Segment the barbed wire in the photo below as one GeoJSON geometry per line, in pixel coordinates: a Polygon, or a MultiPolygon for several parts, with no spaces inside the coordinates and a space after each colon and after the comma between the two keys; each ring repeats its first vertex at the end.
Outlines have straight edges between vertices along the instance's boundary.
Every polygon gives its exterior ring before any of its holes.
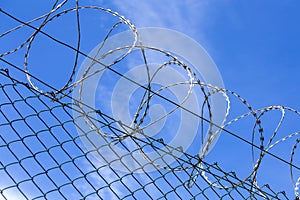
{"type": "MultiPolygon", "coordinates": [[[[67,124],[78,126],[72,116],[71,111],[80,112],[84,115],[79,108],[75,110],[71,103],[64,103],[60,101],[51,102],[51,98],[35,91],[29,84],[23,83],[9,76],[8,70],[1,70],[0,74],[1,78],[1,96],[6,98],[1,101],[1,116],[6,119],[1,121],[1,134],[1,141],[0,150],[4,153],[6,149],[14,158],[14,162],[9,161],[10,158],[1,159],[1,164],[0,171],[5,173],[12,181],[7,181],[5,186],[1,188],[1,194],[4,199],[9,199],[9,195],[5,193],[11,189],[16,188],[20,194],[19,199],[28,199],[49,198],[49,194],[58,193],[61,198],[69,199],[67,192],[62,189],[66,186],[74,187],[79,194],[80,198],[86,198],[95,194],[116,182],[122,186],[127,177],[134,177],[134,173],[128,174],[126,173],[98,188],[92,185],[96,184],[88,179],[89,174],[96,173],[99,178],[105,180],[106,178],[102,173],[110,168],[113,161],[101,164],[98,167],[94,166],[97,162],[90,160],[93,153],[99,149],[107,147],[114,148],[113,141],[107,138],[107,144],[99,147],[95,147],[95,151],[86,151],[80,142],[79,138],[94,131],[87,132],[84,129],[78,136],[74,131],[74,127],[67,124]],[[85,195],[83,190],[78,186],[74,184],[75,180],[85,179],[88,185],[93,188],[94,191],[85,195]],[[38,177],[42,179],[48,178],[55,185],[56,189],[52,189],[51,187],[42,189],[35,181],[38,177]],[[21,187],[32,182],[39,191],[39,195],[35,196],[21,187]],[[60,180],[48,175],[52,173],[63,173],[68,179],[62,184],[60,180]],[[9,115],[5,110],[15,110],[23,116],[19,118],[11,119],[9,115]],[[25,171],[29,178],[16,178],[15,172],[19,172],[19,167],[25,171]],[[78,163],[80,158],[87,159],[87,166],[93,166],[95,169],[86,171],[82,163],[78,163]],[[67,165],[73,166],[79,169],[82,175],[72,175],[72,171],[68,171],[67,165]],[[56,162],[50,167],[41,156],[44,154],[49,156],[56,162]],[[26,127],[30,127],[31,133],[20,135],[18,129],[26,127]],[[31,151],[28,156],[24,151],[20,152],[14,146],[20,147],[22,146],[31,151]],[[34,171],[31,165],[38,165],[43,168],[41,172],[34,171]],[[45,126],[36,131],[35,127],[40,120],[45,126]],[[24,111],[27,107],[31,108],[34,113],[27,113],[24,111]],[[51,138],[57,141],[55,145],[48,144],[51,138]],[[56,123],[50,122],[49,116],[56,118],[56,123]],[[42,150],[38,150],[32,145],[43,146],[42,150]],[[49,114],[48,119],[42,117],[45,112],[49,114]],[[34,119],[35,124],[29,124],[30,118],[34,119]],[[69,158],[61,158],[63,154],[67,154],[69,158]],[[74,154],[73,149],[81,149],[74,154]],[[7,132],[7,127],[11,128],[10,132],[7,132]],[[33,138],[38,140],[33,143],[33,138]],[[37,104],[41,102],[42,106],[37,104]],[[30,165],[25,164],[27,161],[30,165]],[[13,93],[17,93],[18,97],[13,93]],[[56,132],[54,128],[58,128],[56,132]],[[45,164],[48,168],[44,167],[45,164]]],[[[174,193],[180,198],[184,198],[188,197],[192,199],[197,197],[206,199],[217,198],[227,198],[234,199],[240,197],[246,198],[251,193],[250,189],[252,185],[250,180],[241,181],[234,173],[228,173],[222,170],[216,163],[212,164],[202,161],[201,166],[194,165],[194,162],[198,160],[198,156],[191,156],[185,153],[183,158],[177,158],[178,166],[173,169],[185,168],[184,165],[193,165],[195,170],[200,171],[202,175],[197,180],[194,186],[197,190],[190,189],[186,186],[189,180],[184,178],[190,175],[187,169],[180,172],[173,171],[171,166],[167,166],[168,170],[159,170],[154,176],[153,180],[143,186],[141,179],[140,188],[135,188],[135,191],[127,192],[127,195],[133,195],[148,185],[161,183],[156,188],[165,187],[159,180],[163,179],[167,185],[171,181],[172,190],[166,190],[162,192],[161,198],[167,197],[174,193]],[[175,193],[177,189],[181,187],[185,188],[190,191],[190,195],[175,193]],[[215,190],[213,185],[223,185],[224,191],[215,190]],[[178,179],[180,183],[173,182],[174,177],[178,179]],[[206,184],[198,182],[201,178],[206,184]],[[205,172],[209,177],[202,176],[205,172]],[[233,187],[224,187],[229,184],[233,187]]],[[[128,137],[140,147],[134,151],[150,147],[159,152],[162,141],[149,137],[143,139],[133,136],[128,137]]],[[[275,193],[265,186],[261,188],[256,187],[252,192],[253,199],[261,198],[272,199],[278,199],[287,198],[284,193],[275,193]]],[[[108,127],[114,135],[125,134],[124,130],[120,130],[115,126],[113,126],[116,122],[110,117],[98,111],[99,116],[103,120],[93,119],[101,123],[101,128],[108,127]]],[[[167,146],[170,151],[166,151],[162,157],[169,154],[173,151],[179,151],[179,149],[163,144],[167,146]]],[[[127,153],[134,159],[133,150],[127,153]]],[[[150,198],[155,199],[151,197],[151,191],[147,191],[150,198]]],[[[110,193],[117,192],[110,188],[110,193]]],[[[147,172],[142,176],[150,176],[147,172]]],[[[103,198],[100,194],[97,198],[103,198]]],[[[117,170],[113,172],[118,174],[117,170]]],[[[116,196],[122,198],[116,194],[116,196]]]]}
{"type": "MultiPolygon", "coordinates": [[[[9,199],[5,193],[11,189],[16,189],[23,199],[45,198],[52,193],[66,199],[70,198],[60,189],[66,186],[71,186],[82,199],[96,197],[102,199],[101,192],[108,190],[110,194],[119,199],[124,199],[128,197],[139,198],[134,196],[140,191],[144,195],[152,199],[154,194],[144,189],[150,184],[160,195],[157,199],[174,195],[181,199],[186,197],[176,191],[179,187],[191,199],[199,197],[207,199],[216,198],[235,198],[254,199],[260,198],[269,199],[277,199],[288,198],[285,193],[277,193],[271,190],[268,185],[258,186],[257,175],[263,159],[267,154],[289,165],[291,178],[296,198],[298,198],[300,179],[295,180],[293,170],[300,168],[293,164],[295,152],[300,139],[296,139],[288,161],[269,152],[273,147],[287,140],[298,136],[299,132],[292,133],[274,141],[284,121],[286,112],[290,112],[299,115],[300,111],[284,106],[271,106],[260,109],[254,109],[244,98],[232,91],[203,82],[189,65],[172,53],[155,47],[143,45],[143,41],[140,37],[137,28],[125,17],[109,9],[93,6],[80,6],[78,0],[75,1],[75,7],[64,8],[69,1],[65,0],[60,3],[56,1],[48,13],[27,22],[21,20],[0,8],[1,13],[21,24],[0,34],[0,39],[4,38],[17,30],[28,27],[35,31],[22,43],[10,50],[0,53],[0,60],[5,64],[18,69],[18,67],[4,58],[12,55],[25,47],[23,72],[26,76],[28,84],[13,78],[7,70],[1,70],[1,91],[8,101],[1,100],[0,104],[2,117],[0,123],[1,136],[0,150],[9,152],[13,158],[13,162],[7,162],[6,158],[0,159],[0,172],[5,174],[11,180],[9,184],[0,187],[0,193],[4,199],[9,199]],[[83,101],[83,86],[88,79],[105,71],[110,71],[143,89],[143,93],[133,117],[131,124],[127,124],[87,105],[83,101]],[[75,52],[75,58],[70,76],[64,86],[60,90],[48,86],[29,72],[29,56],[31,47],[38,34],[42,34],[53,41],[75,52]],[[164,142],[164,138],[155,139],[145,133],[146,129],[173,114],[177,110],[185,111],[195,116],[201,120],[201,153],[195,156],[191,156],[179,148],[170,146],[164,142]],[[221,132],[228,133],[245,142],[251,146],[253,169],[247,177],[240,179],[233,173],[224,172],[217,164],[210,164],[204,161],[208,152],[221,132]],[[107,13],[118,19],[109,29],[95,55],[91,56],[81,51],[81,25],[80,10],[94,10],[107,13]],[[99,150],[109,148],[112,152],[118,144],[128,151],[127,155],[138,164],[139,168],[150,181],[144,185],[141,180],[136,179],[133,172],[121,175],[113,169],[113,162],[102,156],[107,162],[97,167],[89,157],[99,150]],[[76,19],[77,41],[74,47],[41,30],[55,19],[63,17],[70,12],[75,12],[76,19]],[[145,67],[147,83],[144,85],[126,76],[112,67],[120,65],[134,53],[135,49],[142,53],[141,60],[145,67]],[[111,35],[122,23],[133,33],[133,40],[130,45],[120,46],[105,52],[102,51],[111,35]],[[155,77],[166,67],[184,71],[188,80],[162,86],[154,91],[153,86],[155,77]],[[255,121],[252,131],[252,141],[246,140],[232,132],[228,131],[227,127],[251,115],[255,121]],[[148,116],[151,102],[154,97],[158,97],[175,107],[159,118],[149,123],[145,122],[148,116]],[[226,102],[227,106],[224,119],[219,126],[213,120],[212,106],[210,100],[215,95],[221,95],[226,102]],[[271,138],[266,138],[261,118],[268,113],[278,110],[282,113],[271,138]],[[204,97],[200,114],[185,108],[185,103],[197,87],[204,97]],[[160,93],[170,88],[185,84],[189,87],[184,98],[178,103],[160,93]],[[93,151],[85,151],[77,139],[95,133],[107,142],[102,146],[95,146],[92,140],[88,139],[93,146],[93,151]],[[248,109],[246,113],[228,120],[230,110],[232,106],[230,96],[238,100],[248,109]],[[151,75],[147,52],[155,52],[164,56],[165,60],[151,75]],[[79,63],[79,56],[85,57],[90,63],[81,77],[73,82],[79,63]],[[24,142],[28,138],[37,138],[39,144],[43,146],[44,150],[36,152],[31,151],[32,147],[24,142]],[[77,177],[68,175],[61,167],[68,164],[74,166],[80,171],[81,175],[77,177]],[[43,171],[33,175],[22,163],[31,159],[31,165],[38,165],[43,171]],[[22,137],[15,128],[15,122],[23,122],[22,127],[28,127],[32,133],[22,137]],[[42,164],[47,161],[36,157],[44,153],[51,157],[55,164],[52,168],[47,169],[42,164]],[[48,173],[58,169],[67,179],[64,184],[59,185],[59,178],[51,178],[48,173]],[[41,188],[35,179],[40,176],[50,181],[54,188],[50,189],[41,188]],[[44,132],[58,143],[50,147],[37,136],[44,132]],[[94,173],[105,182],[104,186],[96,187],[94,182],[88,179],[88,175],[94,173]],[[74,100],[73,105],[64,102],[77,86],[79,90],[79,98],[74,100]],[[16,166],[24,171],[27,177],[19,179],[8,168],[16,166]],[[35,123],[30,123],[25,120],[32,117],[43,123],[46,128],[38,131],[34,128],[35,123]],[[75,160],[83,158],[92,171],[86,172],[77,166],[75,160]],[[127,177],[134,178],[139,186],[132,190],[122,181],[127,177]],[[53,128],[58,128],[63,133],[69,136],[68,140],[60,141],[53,132],[53,128]],[[75,185],[75,181],[83,179],[90,188],[90,192],[85,194],[85,190],[75,185]],[[12,146],[17,143],[19,148],[24,147],[30,151],[29,155],[19,155],[12,146]],[[52,156],[51,149],[59,148],[68,158],[60,163],[59,153],[52,156]],[[64,150],[65,143],[69,143],[75,148],[81,149],[75,158],[71,156],[73,149],[64,150]],[[55,126],[40,115],[47,112],[59,122],[55,126]],[[117,178],[108,183],[103,175],[106,170],[111,171],[117,178]],[[36,191],[31,194],[19,186],[24,184],[33,184],[36,191]],[[126,194],[122,196],[112,188],[113,183],[121,185],[126,194]],[[71,124],[82,132],[75,136],[64,125],[71,124]],[[31,99],[41,102],[46,108],[41,110],[37,107],[28,103],[31,99]],[[158,170],[154,177],[145,170],[146,165],[150,165],[158,170]],[[175,158],[177,165],[171,166],[163,159],[169,156],[175,158]],[[9,118],[8,111],[3,111],[2,107],[8,107],[19,114],[9,118]],[[158,155],[159,159],[153,159],[147,154],[149,147],[158,155]],[[5,133],[8,126],[17,139],[11,140],[5,133]],[[67,119],[59,120],[59,116],[52,113],[56,108],[63,116],[68,115],[67,119]],[[90,129],[84,130],[76,121],[82,119],[90,129]],[[135,160],[134,153],[138,153],[142,155],[146,163],[135,160]],[[110,63],[105,63],[105,58],[115,54],[119,55],[110,63]],[[165,177],[168,175],[172,176],[171,180],[178,179],[179,183],[176,187],[165,177]],[[31,79],[36,79],[37,83],[50,90],[46,92],[35,84],[31,79]],[[34,114],[24,115],[27,106],[34,110],[34,114]],[[204,139],[204,123],[208,123],[207,133],[208,139],[204,139]],[[255,144],[255,138],[258,130],[259,137],[259,145],[255,144]],[[22,87],[27,96],[23,97],[18,87],[22,87]],[[23,105],[22,110],[15,107],[19,102],[23,105]],[[259,149],[259,157],[255,158],[255,149],[259,149]],[[171,187],[170,191],[162,191],[162,187],[171,187]],[[33,24],[41,20],[41,24],[37,28],[33,24]],[[96,113],[100,119],[92,117],[91,113],[96,113]],[[17,99],[12,98],[15,91],[18,95],[17,99]],[[72,116],[71,112],[77,112],[77,118],[72,116]],[[177,157],[175,152],[185,155],[177,157]],[[206,110],[208,118],[203,116],[206,110]],[[132,145],[128,147],[128,139],[132,145]],[[161,178],[163,183],[157,184],[161,178]],[[194,187],[198,189],[196,193],[194,187]]],[[[118,158],[125,168],[131,168],[122,163],[123,156],[118,158]]]]}

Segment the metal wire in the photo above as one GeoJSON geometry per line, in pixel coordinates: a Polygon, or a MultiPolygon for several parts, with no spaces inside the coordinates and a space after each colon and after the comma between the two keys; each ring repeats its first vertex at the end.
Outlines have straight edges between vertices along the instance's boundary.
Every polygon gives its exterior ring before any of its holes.
{"type": "MultiPolygon", "coordinates": [[[[252,184],[250,180],[242,181],[233,173],[224,172],[217,164],[210,164],[203,161],[201,167],[193,166],[197,171],[204,172],[210,176],[210,182],[203,175],[198,178],[193,188],[187,188],[189,169],[178,172],[170,170],[162,170],[149,174],[121,173],[112,169],[110,165],[114,162],[98,163],[93,160],[92,153],[84,148],[79,138],[87,133],[77,134],[75,130],[76,122],[71,113],[73,109],[71,104],[58,101],[51,103],[51,98],[35,91],[26,83],[19,82],[10,76],[7,69],[0,72],[1,80],[1,133],[0,137],[1,141],[0,150],[2,157],[0,171],[2,180],[5,180],[5,186],[1,184],[1,194],[4,199],[8,199],[11,191],[20,199],[84,199],[93,198],[106,199],[102,195],[106,193],[117,199],[138,199],[146,196],[150,199],[169,199],[173,198],[188,199],[198,198],[202,199],[225,198],[233,199],[240,198],[247,198],[251,195],[255,199],[265,198],[270,199],[277,199],[288,198],[282,193],[276,193],[266,188],[259,188],[251,193],[252,184]],[[221,191],[214,186],[215,184],[223,186],[229,185],[233,187],[221,191]],[[104,175],[110,172],[109,179],[104,175]],[[128,186],[134,180],[134,186],[128,186]],[[114,187],[118,187],[122,194],[114,187]]],[[[133,141],[139,143],[140,148],[151,148],[155,151],[162,142],[149,137],[145,140],[132,137],[133,141]]],[[[98,121],[117,135],[123,131],[116,128],[112,119],[98,111],[100,119],[98,121]]],[[[183,158],[178,158],[177,168],[191,165],[199,158],[185,154],[183,158]]],[[[107,145],[95,149],[108,148],[114,149],[113,141],[107,140],[107,145]]],[[[134,159],[133,153],[140,150],[137,148],[127,154],[134,159]]],[[[179,151],[175,148],[168,147],[174,151],[179,151]]],[[[147,166],[140,166],[141,171],[147,166]]],[[[104,154],[102,159],[107,159],[104,154]]]]}
{"type": "Polygon", "coordinates": [[[77,0],[74,7],[65,7],[69,1],[65,0],[60,3],[56,1],[48,13],[27,22],[23,21],[1,9],[0,12],[21,24],[0,34],[0,40],[22,28],[27,27],[34,31],[26,40],[12,49],[0,53],[0,61],[10,69],[0,69],[0,153],[1,157],[0,162],[0,196],[4,199],[137,199],[145,198],[150,199],[289,199],[284,192],[274,192],[269,185],[259,185],[257,181],[258,171],[265,155],[269,155],[289,165],[292,184],[297,198],[300,180],[295,181],[293,170],[299,170],[299,166],[293,165],[296,146],[300,142],[298,138],[292,148],[289,162],[270,152],[273,147],[291,138],[298,136],[298,131],[274,141],[284,121],[287,111],[299,115],[299,111],[283,106],[271,106],[255,110],[248,102],[233,91],[202,82],[188,65],[171,53],[149,46],[144,46],[135,26],[123,16],[109,9],[93,6],[81,6],[77,0]],[[102,71],[110,71],[143,88],[143,94],[130,126],[101,111],[90,107],[82,102],[83,85],[87,79],[102,71]],[[148,135],[143,131],[164,118],[164,116],[149,124],[144,123],[148,116],[150,103],[155,96],[174,106],[165,116],[171,115],[177,110],[184,110],[194,115],[201,120],[202,126],[201,130],[203,149],[199,155],[190,155],[179,148],[165,144],[164,138],[155,138],[148,135]],[[39,34],[43,35],[55,42],[73,51],[75,58],[70,76],[62,89],[55,89],[29,73],[29,54],[32,44],[39,34]],[[212,164],[205,161],[206,155],[220,132],[225,132],[249,144],[252,151],[253,169],[247,177],[240,178],[233,172],[226,172],[216,163],[212,164]],[[109,29],[96,55],[92,57],[81,51],[82,40],[80,14],[82,10],[94,10],[107,13],[118,19],[109,29]],[[61,41],[42,30],[47,24],[71,12],[76,12],[77,41],[74,46],[61,41]],[[133,50],[141,52],[147,75],[147,82],[146,86],[125,76],[120,72],[113,68],[132,55],[133,50]],[[134,37],[131,45],[119,47],[100,54],[101,49],[111,34],[122,23],[131,31],[134,37]],[[155,76],[168,65],[184,72],[187,78],[186,82],[179,82],[154,90],[152,85],[155,76]],[[252,132],[252,141],[246,140],[234,133],[227,130],[227,127],[251,115],[255,120],[252,132]],[[218,94],[222,95],[227,103],[227,108],[224,120],[221,125],[214,124],[209,98],[218,94]],[[271,137],[267,141],[261,120],[265,114],[277,110],[281,111],[281,117],[271,137]],[[184,103],[197,86],[203,96],[202,113],[199,114],[185,108],[184,103]],[[159,93],[177,85],[188,85],[187,95],[178,103],[159,93]],[[147,53],[151,51],[163,55],[166,59],[153,74],[150,74],[147,53]],[[249,112],[228,120],[231,105],[230,96],[241,102],[249,112]],[[79,56],[84,56],[92,61],[80,79],[73,82],[79,61],[79,56]],[[13,56],[25,47],[24,71],[5,58],[13,56]],[[102,63],[101,59],[117,52],[124,52],[110,64],[102,63]],[[11,69],[19,69],[27,78],[27,83],[11,75],[11,69]],[[90,137],[95,134],[105,142],[98,147],[90,137]],[[73,92],[75,87],[79,87],[79,99],[73,99],[68,95],[73,92]],[[208,139],[204,141],[204,123],[208,123],[208,139]],[[127,153],[120,156],[116,151],[116,146],[122,147],[127,153]],[[124,162],[125,158],[132,160],[137,167],[132,169],[128,163],[124,162]],[[127,172],[118,171],[113,167],[117,164],[128,170],[127,172]],[[92,146],[92,150],[85,147],[81,139],[86,140],[92,146]],[[170,156],[177,161],[171,165],[165,160],[170,156]],[[113,160],[102,152],[113,152],[115,156],[113,160]],[[149,150],[160,158],[154,159],[148,155],[149,150]],[[88,129],[82,127],[78,121],[83,119],[88,129]],[[143,155],[144,161],[136,159],[136,153],[143,155]],[[255,144],[255,137],[259,133],[259,144],[255,144]],[[208,115],[208,120],[203,115],[206,108],[208,115]],[[255,149],[259,149],[259,156],[255,157],[255,149]],[[42,23],[37,27],[32,24],[40,21],[42,23]],[[95,154],[101,157],[100,161],[95,158],[95,154]],[[96,65],[101,67],[93,72],[96,65]],[[150,173],[149,168],[157,169],[150,173]],[[37,85],[47,89],[40,89],[37,85]],[[213,131],[214,126],[217,130],[213,131]]]}

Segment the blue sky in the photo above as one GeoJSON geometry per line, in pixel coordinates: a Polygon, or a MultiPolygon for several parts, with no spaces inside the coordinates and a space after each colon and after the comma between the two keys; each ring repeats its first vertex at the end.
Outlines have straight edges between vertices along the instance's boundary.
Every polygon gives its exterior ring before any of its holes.
{"type": "Polygon", "coordinates": [[[299,64],[298,50],[299,46],[299,30],[297,25],[299,18],[297,1],[252,1],[251,3],[235,1],[193,1],[189,0],[184,2],[172,2],[166,1],[162,3],[158,1],[152,1],[151,3],[144,1],[131,1],[126,4],[115,2],[115,7],[119,9],[139,27],[155,26],[172,28],[184,33],[197,40],[207,50],[214,60],[222,74],[227,87],[232,89],[240,94],[250,100],[253,93],[257,102],[263,102],[267,105],[272,104],[287,104],[297,108],[297,96],[290,94],[296,91],[297,67],[299,64]],[[231,74],[238,74],[232,78],[231,74]],[[285,90],[280,88],[291,88],[285,90]],[[292,96],[294,98],[284,98],[292,96]]]}
{"type": "MultiPolygon", "coordinates": [[[[204,47],[215,62],[222,76],[226,88],[234,91],[246,99],[256,109],[274,105],[284,105],[300,110],[300,97],[297,93],[300,88],[298,81],[300,61],[300,31],[299,24],[300,16],[299,9],[300,3],[296,1],[270,1],[233,1],[228,0],[220,1],[215,0],[209,1],[186,0],[188,1],[169,0],[159,1],[133,0],[126,2],[117,1],[89,0],[81,4],[88,4],[111,8],[128,18],[138,27],[160,27],[172,29],[183,33],[194,39],[204,47]]],[[[251,166],[250,146],[231,136],[222,133],[214,151],[206,158],[212,162],[219,161],[225,169],[237,171],[241,178],[246,176],[251,166]]],[[[259,184],[269,183],[276,191],[286,190],[291,197],[293,192],[289,175],[288,166],[267,156],[259,175],[259,184]]],[[[10,1],[0,1],[0,7],[25,21],[42,14],[49,9],[50,5],[43,2],[28,1],[28,3],[19,0],[17,4],[10,1]]],[[[50,67],[46,69],[32,67],[32,73],[53,85],[59,87],[65,81],[64,76],[69,73],[71,69],[63,69],[56,65],[47,63],[50,67]],[[60,70],[60,79],[54,82],[52,77],[56,75],[56,70],[60,70]]],[[[228,129],[245,138],[250,139],[252,120],[246,120],[228,129]]],[[[300,129],[298,123],[299,117],[292,115],[286,115],[286,124],[280,133],[284,136],[300,129]]],[[[273,114],[269,114],[263,122],[266,126],[267,135],[271,135],[279,118],[278,111],[273,114]]],[[[291,142],[273,149],[275,153],[289,161],[289,153],[296,138],[291,142]]],[[[247,111],[237,101],[233,100],[232,117],[247,111]]],[[[13,26],[13,22],[1,16],[0,27],[1,32],[9,27],[13,26]]],[[[48,58],[50,62],[56,63],[45,54],[40,53],[40,58],[33,57],[33,62],[37,65],[42,58],[48,58]]],[[[69,38],[56,30],[54,31],[63,39],[73,41],[75,36],[69,38]]],[[[95,42],[83,47],[88,53],[97,43],[95,42]]],[[[15,56],[9,58],[15,62],[21,64],[23,58],[15,56]]],[[[12,43],[0,40],[4,46],[9,48],[12,43]]],[[[63,62],[63,57],[69,55],[67,51],[64,55],[56,52],[63,62]]],[[[11,38],[11,41],[19,39],[19,35],[11,38]]],[[[42,50],[34,49],[32,54],[36,53],[42,50]]],[[[294,170],[297,179],[300,173],[294,170]]],[[[65,27],[67,31],[72,31],[74,27],[69,29],[65,27]]],[[[29,34],[24,30],[23,35],[29,34]]],[[[55,48],[50,52],[55,53],[55,48]]],[[[96,20],[92,22],[96,24],[96,20]]]]}
{"type": "MultiPolygon", "coordinates": [[[[299,52],[300,48],[300,29],[298,25],[300,17],[298,10],[300,2],[294,1],[253,1],[249,2],[241,1],[162,1],[131,1],[125,4],[114,0],[112,6],[129,18],[139,27],[155,26],[170,28],[181,32],[191,37],[200,43],[208,52],[215,62],[221,73],[226,88],[236,92],[246,99],[256,109],[274,105],[283,105],[299,109],[300,96],[296,94],[299,89],[298,78],[300,62],[299,52]]],[[[243,174],[244,169],[248,169],[247,163],[243,165],[243,153],[235,155],[236,150],[247,148],[239,145],[241,142],[231,137],[227,138],[223,133],[214,152],[211,153],[212,160],[218,160],[229,169],[235,169],[243,174]]],[[[290,193],[291,187],[286,166],[267,158],[260,175],[265,182],[273,185],[278,190],[282,189],[282,180],[290,193]]],[[[287,115],[287,125],[280,134],[284,135],[299,129],[296,117],[287,115]]],[[[293,142],[278,147],[275,152],[289,160],[288,152],[290,153],[293,142]]],[[[271,114],[265,121],[269,131],[274,130],[278,117],[278,112],[271,114]]],[[[231,130],[241,135],[249,133],[245,130],[247,126],[243,121],[231,130]]],[[[240,108],[238,102],[233,102],[233,113],[240,108]]]]}

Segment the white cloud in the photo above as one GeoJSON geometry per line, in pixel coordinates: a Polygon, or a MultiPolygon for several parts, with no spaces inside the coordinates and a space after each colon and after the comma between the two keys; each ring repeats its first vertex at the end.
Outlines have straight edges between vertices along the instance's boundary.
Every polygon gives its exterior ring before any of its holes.
{"type": "MultiPolygon", "coordinates": [[[[95,158],[90,158],[92,163],[98,168],[100,169],[99,172],[101,174],[101,178],[96,172],[90,175],[90,180],[94,186],[94,187],[98,188],[102,188],[104,182],[103,178],[109,184],[110,184],[115,181],[116,181],[116,176],[114,172],[108,167],[103,167],[101,163],[95,158]]],[[[116,196],[113,194],[112,189],[117,195],[121,196],[125,196],[122,190],[121,185],[115,184],[111,186],[106,188],[101,189],[98,193],[102,198],[107,199],[116,199],[116,196]]],[[[92,171],[96,170],[91,166],[90,162],[85,161],[84,166],[85,166],[87,170],[92,171]]],[[[89,191],[89,188],[82,186],[84,191],[87,192],[89,191]]]]}
{"type": "Polygon", "coordinates": [[[161,0],[132,0],[130,1],[112,1],[115,6],[119,12],[123,14],[129,19],[138,27],[162,27],[174,29],[189,35],[192,36],[202,37],[204,25],[210,21],[206,16],[211,7],[209,1],[205,0],[204,1],[194,0],[179,1],[169,0],[159,1],[161,0]]]}

